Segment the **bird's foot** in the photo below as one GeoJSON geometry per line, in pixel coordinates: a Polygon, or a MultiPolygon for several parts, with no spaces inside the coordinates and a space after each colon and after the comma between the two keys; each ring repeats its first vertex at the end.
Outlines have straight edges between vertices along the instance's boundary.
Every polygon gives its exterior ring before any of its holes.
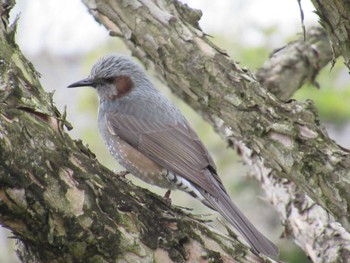
{"type": "Polygon", "coordinates": [[[171,190],[167,190],[163,197],[164,200],[168,206],[170,206],[172,202],[170,197],[171,193],[171,190]]]}
{"type": "Polygon", "coordinates": [[[125,176],[131,172],[125,171],[118,171],[120,172],[115,172],[116,175],[125,179],[125,176]]]}

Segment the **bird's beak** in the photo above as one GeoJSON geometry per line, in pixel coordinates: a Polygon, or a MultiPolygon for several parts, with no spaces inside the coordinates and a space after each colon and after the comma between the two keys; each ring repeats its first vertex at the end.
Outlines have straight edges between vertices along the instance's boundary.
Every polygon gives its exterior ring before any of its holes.
{"type": "Polygon", "coordinates": [[[83,79],[72,84],[68,86],[68,88],[72,88],[86,86],[90,86],[95,87],[95,83],[96,84],[93,78],[88,77],[88,78],[83,79]]]}

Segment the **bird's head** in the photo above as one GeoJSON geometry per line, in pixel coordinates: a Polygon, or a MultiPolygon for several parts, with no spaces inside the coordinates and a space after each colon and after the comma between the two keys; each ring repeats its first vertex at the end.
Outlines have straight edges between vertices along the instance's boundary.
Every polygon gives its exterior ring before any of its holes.
{"type": "Polygon", "coordinates": [[[76,82],[68,86],[69,88],[88,86],[94,87],[97,91],[100,100],[117,100],[127,95],[136,89],[143,89],[149,86],[152,86],[142,68],[128,57],[120,55],[113,55],[100,58],[92,68],[89,77],[76,82]]]}

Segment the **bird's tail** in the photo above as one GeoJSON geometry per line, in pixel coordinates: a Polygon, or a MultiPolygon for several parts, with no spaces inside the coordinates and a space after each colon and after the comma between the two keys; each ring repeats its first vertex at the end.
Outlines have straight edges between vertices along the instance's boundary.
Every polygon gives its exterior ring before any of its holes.
{"type": "Polygon", "coordinates": [[[203,193],[203,197],[205,197],[205,201],[202,202],[218,212],[242,234],[247,241],[255,252],[264,254],[264,255],[275,258],[278,256],[279,252],[277,246],[275,245],[256,229],[254,226],[244,215],[232,201],[228,194],[220,189],[222,191],[216,191],[220,194],[217,198],[212,196],[207,193],[203,193]]]}

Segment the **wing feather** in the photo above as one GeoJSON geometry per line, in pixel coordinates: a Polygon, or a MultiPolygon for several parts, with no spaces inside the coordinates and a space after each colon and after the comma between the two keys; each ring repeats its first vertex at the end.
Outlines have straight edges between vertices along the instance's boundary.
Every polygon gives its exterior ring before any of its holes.
{"type": "MultiPolygon", "coordinates": [[[[205,176],[204,171],[209,166],[216,170],[214,162],[206,149],[199,139],[197,135],[182,117],[179,122],[170,121],[168,122],[160,121],[155,118],[135,118],[133,114],[118,112],[114,112],[107,115],[107,121],[110,127],[123,139],[148,157],[169,170],[181,176],[187,180],[199,186],[214,196],[216,195],[216,189],[214,189],[211,182],[205,176]]],[[[221,184],[221,180],[214,174],[216,180],[221,184]]]]}
{"type": "Polygon", "coordinates": [[[146,114],[142,108],[137,105],[129,102],[118,110],[107,113],[107,122],[109,127],[124,140],[137,149],[153,161],[171,171],[184,178],[195,185],[199,186],[199,190],[206,199],[205,204],[222,214],[247,240],[257,252],[261,252],[265,254],[274,256],[278,255],[278,248],[259,232],[239,210],[232,202],[216,172],[216,167],[210,155],[196,134],[178,111],[174,107],[170,112],[160,109],[149,107],[150,111],[146,114]]]}

